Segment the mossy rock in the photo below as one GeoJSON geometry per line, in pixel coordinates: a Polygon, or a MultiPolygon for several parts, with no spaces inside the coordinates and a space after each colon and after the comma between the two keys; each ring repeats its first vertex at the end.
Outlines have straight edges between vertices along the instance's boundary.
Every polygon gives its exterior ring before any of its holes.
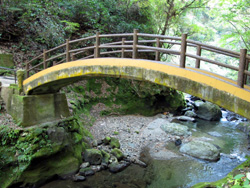
{"type": "Polygon", "coordinates": [[[95,173],[95,172],[92,168],[88,167],[87,168],[83,168],[79,170],[79,174],[83,176],[94,175],[95,173]]]}
{"type": "Polygon", "coordinates": [[[110,154],[103,150],[101,150],[103,156],[102,163],[108,164],[109,162],[110,156],[111,158],[110,154]]]}
{"type": "Polygon", "coordinates": [[[2,143],[0,147],[0,162],[1,160],[0,183],[1,187],[5,188],[10,186],[17,187],[21,184],[27,187],[33,187],[35,184],[38,188],[39,183],[46,181],[55,175],[63,176],[76,173],[82,161],[82,152],[84,151],[83,144],[87,149],[88,144],[83,142],[82,136],[77,132],[72,132],[67,128],[74,124],[78,124],[80,131],[84,130],[75,118],[69,118],[57,122],[49,123],[29,128],[21,129],[16,129],[4,126],[0,126],[0,141],[2,143]]]}
{"type": "Polygon", "coordinates": [[[111,137],[110,144],[111,147],[114,148],[118,148],[119,150],[120,146],[120,143],[118,139],[113,137],[111,137]]]}
{"type": "Polygon", "coordinates": [[[84,153],[84,156],[83,157],[85,162],[89,162],[92,165],[97,165],[101,164],[103,156],[102,157],[102,152],[100,150],[94,149],[86,149],[84,153]]]}
{"type": "Polygon", "coordinates": [[[216,121],[220,120],[221,116],[222,118],[222,113],[218,105],[205,101],[207,102],[199,103],[199,105],[196,104],[196,105],[198,109],[196,111],[197,116],[202,119],[210,121],[216,121]]]}
{"type": "Polygon", "coordinates": [[[103,143],[107,145],[110,143],[111,139],[109,136],[107,136],[103,139],[103,143]]]}
{"type": "Polygon", "coordinates": [[[111,154],[113,154],[118,160],[122,160],[124,157],[124,155],[120,149],[114,148],[113,150],[112,148],[111,154]]]}

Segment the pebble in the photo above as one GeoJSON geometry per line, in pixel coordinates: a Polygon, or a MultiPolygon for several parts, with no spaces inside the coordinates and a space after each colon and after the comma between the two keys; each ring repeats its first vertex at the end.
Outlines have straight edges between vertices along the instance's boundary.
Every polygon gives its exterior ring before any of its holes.
{"type": "Polygon", "coordinates": [[[81,168],[85,168],[90,166],[90,163],[89,162],[85,162],[81,164],[80,167],[81,168]]]}
{"type": "Polygon", "coordinates": [[[102,170],[102,166],[100,165],[96,166],[91,166],[91,169],[95,171],[96,172],[98,172],[102,170]]]}
{"type": "Polygon", "coordinates": [[[78,182],[87,180],[86,179],[86,177],[84,176],[79,175],[75,175],[73,178],[73,181],[78,182]]]}

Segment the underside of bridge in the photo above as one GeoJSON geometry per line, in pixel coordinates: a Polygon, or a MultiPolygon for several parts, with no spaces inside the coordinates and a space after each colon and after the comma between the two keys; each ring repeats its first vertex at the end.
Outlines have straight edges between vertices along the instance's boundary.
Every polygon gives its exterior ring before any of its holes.
{"type": "Polygon", "coordinates": [[[250,119],[250,92],[249,88],[239,88],[235,82],[217,75],[199,69],[189,68],[181,68],[174,64],[145,60],[133,59],[101,58],[96,59],[80,60],[62,64],[46,69],[26,79],[23,84],[25,94],[30,95],[36,95],[56,93],[63,87],[71,83],[79,81],[79,80],[94,76],[107,77],[107,76],[114,77],[118,77],[131,79],[148,81],[162,85],[193,95],[216,104],[224,108],[250,119]]]}

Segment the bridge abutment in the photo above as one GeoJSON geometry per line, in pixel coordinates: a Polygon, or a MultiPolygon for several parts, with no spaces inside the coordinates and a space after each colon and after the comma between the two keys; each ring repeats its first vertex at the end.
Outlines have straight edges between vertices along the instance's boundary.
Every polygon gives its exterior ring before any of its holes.
{"type": "Polygon", "coordinates": [[[52,94],[34,95],[23,96],[18,94],[17,87],[12,86],[8,87],[2,87],[1,95],[6,105],[7,112],[11,115],[20,126],[25,127],[31,126],[43,123],[59,120],[70,116],[69,109],[67,104],[67,100],[65,94],[59,93],[52,94]]]}

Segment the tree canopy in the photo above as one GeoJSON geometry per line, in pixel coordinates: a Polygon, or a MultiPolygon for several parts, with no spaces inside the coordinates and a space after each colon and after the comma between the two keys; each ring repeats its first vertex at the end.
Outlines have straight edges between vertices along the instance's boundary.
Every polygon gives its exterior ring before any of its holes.
{"type": "Polygon", "coordinates": [[[103,33],[117,33],[132,32],[135,27],[141,32],[154,33],[165,35],[179,35],[187,32],[190,38],[201,41],[215,42],[222,46],[227,46],[234,49],[245,48],[250,49],[250,32],[248,24],[250,20],[250,2],[243,0],[143,0],[70,0],[66,1],[62,0],[0,0],[0,42],[16,42],[27,48],[40,51],[44,48],[50,48],[58,45],[65,41],[66,38],[78,38],[94,34],[97,30],[103,33]]]}

